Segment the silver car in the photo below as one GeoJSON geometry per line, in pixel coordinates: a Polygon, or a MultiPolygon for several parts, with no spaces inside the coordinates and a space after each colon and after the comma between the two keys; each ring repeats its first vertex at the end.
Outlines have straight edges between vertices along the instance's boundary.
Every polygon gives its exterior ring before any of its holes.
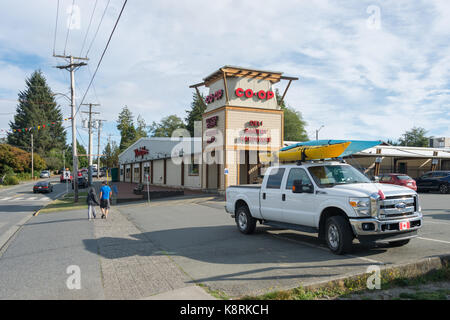
{"type": "Polygon", "coordinates": [[[41,178],[50,178],[50,171],[48,170],[43,170],[42,172],[41,170],[40,177],[41,178]]]}

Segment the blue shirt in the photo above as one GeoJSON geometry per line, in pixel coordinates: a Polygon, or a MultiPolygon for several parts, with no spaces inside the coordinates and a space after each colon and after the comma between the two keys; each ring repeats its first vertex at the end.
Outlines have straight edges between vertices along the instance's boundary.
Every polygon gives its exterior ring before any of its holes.
{"type": "Polygon", "coordinates": [[[110,195],[111,189],[109,186],[105,185],[101,187],[100,191],[102,195],[101,194],[101,199],[104,200],[105,200],[109,199],[110,195]]]}

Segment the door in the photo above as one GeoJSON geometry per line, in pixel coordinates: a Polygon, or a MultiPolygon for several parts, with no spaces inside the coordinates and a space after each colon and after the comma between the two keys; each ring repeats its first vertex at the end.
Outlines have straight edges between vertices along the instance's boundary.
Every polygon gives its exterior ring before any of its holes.
{"type": "Polygon", "coordinates": [[[423,190],[428,190],[431,188],[432,180],[432,172],[425,174],[418,179],[417,179],[416,183],[417,187],[423,190]]]}
{"type": "Polygon", "coordinates": [[[285,195],[285,201],[283,201],[283,221],[290,223],[308,226],[315,226],[315,221],[317,205],[317,200],[314,191],[314,186],[306,171],[302,168],[291,168],[289,172],[287,180],[283,187],[283,192],[285,195]],[[301,180],[303,185],[307,185],[312,186],[311,193],[293,193],[292,188],[294,180],[301,180]]]}
{"type": "Polygon", "coordinates": [[[282,221],[282,192],[281,187],[283,180],[285,168],[273,167],[268,174],[266,179],[266,183],[262,185],[260,196],[261,215],[264,219],[276,221],[282,221]]]}

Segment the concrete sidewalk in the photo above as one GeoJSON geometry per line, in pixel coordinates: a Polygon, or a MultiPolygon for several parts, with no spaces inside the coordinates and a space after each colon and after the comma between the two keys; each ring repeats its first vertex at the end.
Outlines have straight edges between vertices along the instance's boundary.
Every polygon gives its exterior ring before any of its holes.
{"type": "Polygon", "coordinates": [[[107,220],[100,219],[100,211],[97,206],[97,219],[88,222],[86,209],[43,213],[33,217],[23,225],[14,237],[10,239],[8,245],[0,254],[0,299],[131,299],[153,299],[166,300],[179,299],[202,300],[214,299],[201,288],[193,284],[191,279],[178,267],[168,255],[150,240],[140,236],[141,232],[117,210],[113,207],[107,220]],[[67,284],[71,275],[67,269],[71,266],[79,266],[81,289],[70,289],[67,284]]]}
{"type": "MultiPolygon", "coordinates": [[[[97,218],[94,222],[94,233],[100,258],[101,270],[105,296],[106,299],[141,299],[148,298],[165,300],[188,299],[207,300],[213,298],[199,287],[192,288],[192,279],[179,268],[169,255],[144,236],[138,228],[116,209],[112,208],[107,220],[97,218]]],[[[93,248],[90,244],[86,242],[86,248],[93,248]]]]}

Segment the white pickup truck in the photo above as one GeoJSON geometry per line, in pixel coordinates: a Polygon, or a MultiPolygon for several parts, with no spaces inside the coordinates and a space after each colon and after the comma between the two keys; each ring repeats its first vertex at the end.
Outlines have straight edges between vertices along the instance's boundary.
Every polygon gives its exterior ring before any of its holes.
{"type": "Polygon", "coordinates": [[[394,246],[406,245],[411,238],[415,237],[422,225],[422,216],[417,193],[408,188],[394,185],[373,183],[365,175],[346,163],[334,161],[322,161],[272,167],[268,168],[261,185],[251,185],[229,186],[226,191],[226,210],[235,219],[238,229],[246,235],[254,232],[258,221],[262,224],[282,228],[298,230],[303,232],[318,233],[319,239],[324,239],[332,252],[339,254],[351,251],[353,239],[357,238],[362,243],[384,242],[394,246]]]}

